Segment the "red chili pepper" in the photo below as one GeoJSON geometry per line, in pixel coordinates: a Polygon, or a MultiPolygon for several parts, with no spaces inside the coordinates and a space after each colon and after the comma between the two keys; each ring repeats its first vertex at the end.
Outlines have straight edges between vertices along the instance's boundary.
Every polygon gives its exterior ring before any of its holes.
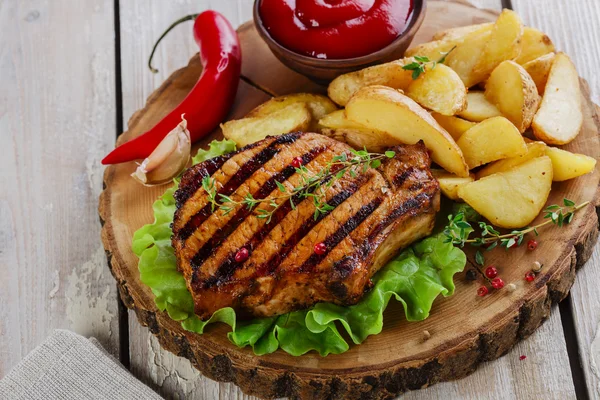
{"type": "Polygon", "coordinates": [[[241,51],[238,37],[236,32],[226,18],[218,12],[210,10],[197,15],[187,16],[175,22],[161,37],[158,42],[175,26],[184,21],[195,19],[194,28],[194,37],[199,47],[200,59],[203,67],[203,71],[198,81],[184,100],[172,111],[151,129],[138,137],[116,148],[102,160],[102,164],[115,164],[145,158],[151,154],[165,136],[181,122],[182,114],[185,114],[192,143],[212,132],[226,116],[232,105],[235,97],[239,81],[241,68],[241,51]]]}

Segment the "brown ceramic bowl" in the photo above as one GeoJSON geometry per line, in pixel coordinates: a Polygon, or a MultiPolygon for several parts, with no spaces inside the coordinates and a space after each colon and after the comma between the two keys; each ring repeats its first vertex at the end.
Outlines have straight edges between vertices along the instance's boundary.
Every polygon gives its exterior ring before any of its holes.
{"type": "Polygon", "coordinates": [[[319,59],[299,54],[284,47],[272,38],[263,25],[259,10],[259,4],[261,0],[255,0],[253,13],[254,23],[259,34],[269,47],[272,52],[283,64],[299,73],[304,75],[316,82],[325,84],[342,74],[362,69],[369,66],[402,58],[420,27],[425,16],[426,0],[414,0],[414,10],[406,30],[390,44],[382,49],[365,56],[345,59],[319,59]]]}

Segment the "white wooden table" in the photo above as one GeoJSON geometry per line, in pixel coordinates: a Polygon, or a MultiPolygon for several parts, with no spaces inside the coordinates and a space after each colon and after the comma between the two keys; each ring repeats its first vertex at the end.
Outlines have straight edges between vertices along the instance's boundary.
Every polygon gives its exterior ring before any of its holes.
{"type": "MultiPolygon", "coordinates": [[[[153,76],[145,66],[153,42],[169,24],[180,16],[210,8],[220,10],[235,26],[251,18],[251,0],[0,0],[0,379],[56,328],[70,329],[87,336],[95,336],[137,376],[166,397],[207,399],[220,398],[247,398],[234,385],[206,380],[187,361],[160,349],[157,341],[119,303],[115,283],[109,272],[100,239],[100,227],[96,209],[102,182],[101,158],[113,147],[116,135],[125,129],[130,114],[142,107],[147,96],[174,70],[184,65],[197,50],[191,34],[191,24],[173,31],[161,45],[155,59],[160,73],[153,76]]],[[[471,376],[456,382],[444,383],[403,396],[407,399],[475,399],[490,398],[549,399],[600,398],[600,247],[579,274],[570,296],[553,312],[549,320],[531,337],[500,359],[486,364],[471,376]]],[[[477,0],[477,6],[494,9],[510,7],[519,12],[525,23],[547,32],[560,50],[564,50],[573,58],[581,75],[589,81],[596,104],[600,102],[600,79],[597,70],[600,63],[600,0],[511,0],[477,0]]]]}

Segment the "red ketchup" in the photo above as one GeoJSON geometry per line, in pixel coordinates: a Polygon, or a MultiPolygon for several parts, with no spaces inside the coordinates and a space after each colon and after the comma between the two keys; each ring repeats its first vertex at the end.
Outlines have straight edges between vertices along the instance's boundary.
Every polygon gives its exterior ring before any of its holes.
{"type": "Polygon", "coordinates": [[[406,28],[411,18],[413,9],[413,0],[261,0],[259,12],[264,26],[275,41],[294,52],[311,57],[327,59],[345,59],[367,55],[383,48],[393,42],[406,28]]]}

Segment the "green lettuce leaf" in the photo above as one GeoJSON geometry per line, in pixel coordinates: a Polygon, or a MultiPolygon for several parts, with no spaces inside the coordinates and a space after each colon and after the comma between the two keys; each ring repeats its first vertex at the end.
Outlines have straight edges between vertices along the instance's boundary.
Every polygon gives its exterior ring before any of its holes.
{"type": "MultiPolygon", "coordinates": [[[[272,353],[279,348],[296,357],[314,350],[322,356],[344,353],[350,346],[337,328],[342,326],[355,344],[362,343],[368,336],[380,333],[383,328],[383,313],[392,297],[402,303],[408,321],[419,321],[428,317],[434,300],[440,295],[449,296],[454,292],[453,276],[464,269],[466,261],[465,253],[448,243],[444,243],[443,235],[439,234],[425,239],[402,252],[375,275],[373,289],[358,304],[347,307],[324,303],[317,304],[311,309],[292,312],[282,316],[244,321],[236,321],[235,311],[228,307],[216,311],[208,321],[201,321],[194,313],[193,299],[187,288],[184,277],[177,269],[171,238],[172,232],[170,227],[176,207],[173,195],[180,182],[176,179],[172,188],[168,189],[153,205],[155,221],[135,231],[132,243],[133,252],[138,256],[141,281],[150,287],[155,296],[155,303],[160,311],[166,311],[171,318],[181,322],[183,329],[202,334],[207,325],[217,322],[225,323],[233,329],[227,334],[230,341],[240,347],[251,346],[257,355],[272,353]]],[[[208,150],[200,150],[193,160],[194,164],[235,150],[235,143],[231,141],[212,141],[208,150]]]]}

